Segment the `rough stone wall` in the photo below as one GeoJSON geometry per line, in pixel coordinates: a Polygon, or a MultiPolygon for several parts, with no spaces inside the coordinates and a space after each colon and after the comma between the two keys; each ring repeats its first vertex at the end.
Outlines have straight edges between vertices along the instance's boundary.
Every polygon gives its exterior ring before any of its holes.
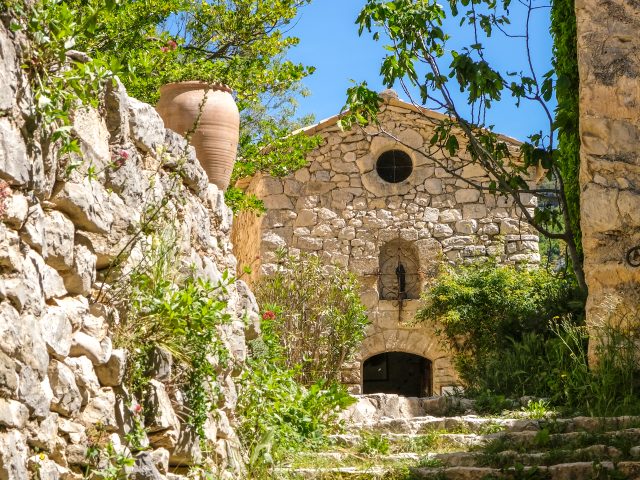
{"type": "MultiPolygon", "coordinates": [[[[68,176],[51,148],[39,143],[39,131],[28,123],[34,106],[29,103],[29,87],[20,67],[21,38],[0,24],[0,184],[0,456],[0,480],[49,479],[80,479],[87,460],[87,448],[99,423],[119,451],[126,442],[124,436],[130,431],[136,402],[122,385],[127,354],[113,346],[109,331],[118,321],[118,313],[111,305],[94,301],[102,279],[111,262],[130,238],[145,209],[172,188],[181,201],[169,205],[180,225],[180,264],[216,284],[224,271],[236,272],[229,236],[232,214],[224,202],[223,193],[209,183],[192,150],[180,136],[167,129],[153,107],[128,97],[121,83],[106,90],[101,111],[85,110],[75,113],[74,133],[80,140],[83,163],[68,176]],[[89,166],[94,166],[95,175],[89,179],[89,166]],[[179,177],[176,187],[169,186],[179,177]]],[[[225,473],[221,478],[238,478],[241,467],[239,445],[233,428],[237,393],[234,379],[246,357],[245,333],[255,334],[242,319],[258,320],[255,299],[243,281],[229,285],[228,306],[232,321],[220,333],[233,361],[218,373],[223,398],[205,430],[216,462],[225,473]]],[[[167,472],[178,465],[184,470],[204,457],[194,432],[184,424],[185,414],[177,415],[178,393],[167,382],[166,370],[158,369],[154,374],[151,397],[144,402],[150,450],[138,455],[132,478],[143,479],[184,478],[167,472]]]]}
{"type": "MultiPolygon", "coordinates": [[[[589,292],[587,304],[587,321],[590,326],[625,318],[638,321],[637,311],[640,300],[640,144],[640,14],[640,6],[634,2],[618,0],[597,1],[591,0],[576,0],[580,86],[581,192],[581,223],[584,251],[585,271],[589,292]]],[[[589,346],[593,353],[594,342],[589,346]]]]}
{"type": "MultiPolygon", "coordinates": [[[[433,362],[433,392],[439,394],[442,387],[457,383],[446,353],[442,351],[431,329],[407,325],[418,307],[418,300],[403,300],[401,312],[397,300],[380,300],[380,252],[388,242],[400,239],[417,250],[419,261],[418,269],[421,287],[443,260],[452,263],[471,261],[479,257],[492,256],[503,262],[539,263],[538,236],[523,222],[511,199],[480,192],[436,165],[427,157],[412,150],[430,151],[429,142],[433,134],[433,122],[404,102],[387,95],[380,117],[382,127],[401,141],[379,134],[375,128],[342,132],[336,124],[337,117],[322,122],[308,131],[323,136],[323,144],[308,155],[309,166],[283,179],[260,176],[254,178],[246,189],[264,200],[267,212],[262,218],[249,213],[242,214],[233,229],[235,251],[241,265],[252,265],[252,280],[275,269],[275,249],[286,247],[298,251],[317,252],[325,262],[343,264],[359,276],[363,287],[361,295],[372,324],[355,361],[346,366],[343,379],[357,393],[361,387],[361,362],[381,352],[398,351],[422,355],[433,362]],[[380,154],[391,149],[404,150],[412,159],[414,170],[405,181],[394,183],[385,182],[376,172],[376,162],[380,154]],[[257,230],[262,241],[244,245],[241,239],[256,235],[257,230]]],[[[489,179],[483,169],[460,161],[458,173],[464,177],[488,185],[489,179]]],[[[532,208],[537,200],[529,195],[525,203],[532,208]]]]}

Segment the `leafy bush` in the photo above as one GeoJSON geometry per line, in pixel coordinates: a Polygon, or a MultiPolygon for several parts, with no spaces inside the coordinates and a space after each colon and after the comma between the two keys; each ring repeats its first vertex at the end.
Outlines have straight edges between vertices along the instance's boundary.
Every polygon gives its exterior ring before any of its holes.
{"type": "MultiPolygon", "coordinates": [[[[507,365],[499,355],[513,350],[515,343],[528,342],[527,335],[536,334],[550,335],[548,331],[548,319],[565,314],[572,308],[572,287],[566,280],[557,278],[543,270],[519,270],[512,266],[500,266],[492,261],[479,264],[460,266],[443,272],[423,295],[425,306],[417,312],[417,319],[434,323],[438,333],[454,354],[454,362],[464,382],[471,388],[486,386],[482,384],[495,371],[496,363],[501,362],[504,366],[500,370],[504,370],[507,365]]],[[[539,348],[538,344],[529,346],[539,348]]]]}
{"type": "Polygon", "coordinates": [[[298,382],[299,368],[286,368],[280,355],[282,351],[277,333],[269,327],[268,317],[263,326],[262,338],[251,342],[248,369],[241,379],[237,411],[240,421],[238,433],[249,458],[249,468],[253,478],[273,478],[271,468],[286,457],[288,452],[312,449],[325,443],[326,435],[338,428],[337,412],[354,402],[343,386],[334,382],[330,383],[320,380],[307,387],[298,382]]]}
{"type": "Polygon", "coordinates": [[[175,362],[173,384],[184,391],[190,412],[187,422],[194,427],[200,436],[204,436],[203,427],[209,413],[214,407],[217,397],[213,383],[216,377],[215,368],[210,359],[215,358],[218,363],[224,363],[228,355],[219,337],[218,327],[230,320],[226,313],[225,288],[223,284],[215,286],[206,281],[176,272],[175,267],[178,241],[171,235],[167,237],[156,233],[140,265],[130,273],[126,288],[129,295],[119,300],[123,317],[114,334],[114,344],[130,351],[129,371],[126,377],[128,386],[144,397],[152,351],[158,347],[173,354],[175,362]]]}
{"type": "Polygon", "coordinates": [[[298,257],[279,252],[279,269],[271,275],[262,278],[255,288],[257,300],[270,311],[268,327],[279,340],[280,358],[285,368],[298,368],[297,376],[305,385],[320,380],[332,381],[338,379],[341,366],[353,353],[363,338],[368,320],[359,296],[359,287],[355,276],[339,266],[326,267],[316,255],[302,254],[298,257]]]}

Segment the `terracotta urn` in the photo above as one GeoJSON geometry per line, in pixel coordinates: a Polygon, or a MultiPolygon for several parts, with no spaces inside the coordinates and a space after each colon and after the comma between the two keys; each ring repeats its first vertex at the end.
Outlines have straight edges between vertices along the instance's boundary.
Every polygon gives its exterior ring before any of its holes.
{"type": "Polygon", "coordinates": [[[225,85],[193,81],[166,84],[160,88],[160,99],[156,107],[166,126],[184,136],[192,130],[202,109],[197,128],[190,139],[195,148],[197,157],[207,174],[210,182],[215,184],[224,191],[228,186],[236,157],[239,138],[239,112],[231,93],[231,89],[225,85]]]}

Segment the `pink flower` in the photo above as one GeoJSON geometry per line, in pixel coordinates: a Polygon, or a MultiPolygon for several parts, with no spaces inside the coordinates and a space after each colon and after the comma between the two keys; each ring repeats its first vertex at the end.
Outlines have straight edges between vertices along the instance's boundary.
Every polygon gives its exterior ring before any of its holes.
{"type": "Polygon", "coordinates": [[[120,157],[124,159],[128,159],[129,157],[129,153],[125,150],[121,150],[119,154],[120,157]]]}
{"type": "Polygon", "coordinates": [[[166,44],[168,49],[170,50],[174,50],[177,48],[178,44],[173,40],[168,40],[166,44]]]}
{"type": "Polygon", "coordinates": [[[271,320],[275,319],[276,315],[274,311],[268,310],[263,313],[262,318],[265,320],[271,320]]]}
{"type": "Polygon", "coordinates": [[[142,406],[140,404],[136,404],[133,406],[133,410],[134,414],[138,415],[139,414],[142,412],[142,406]]]}

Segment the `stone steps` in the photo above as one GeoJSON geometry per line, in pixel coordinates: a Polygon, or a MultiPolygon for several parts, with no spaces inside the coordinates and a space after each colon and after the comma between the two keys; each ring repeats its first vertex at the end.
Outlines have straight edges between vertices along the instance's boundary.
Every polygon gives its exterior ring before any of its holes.
{"type": "Polygon", "coordinates": [[[525,418],[525,412],[514,412],[511,418],[480,417],[468,411],[461,415],[450,415],[451,406],[470,405],[469,401],[456,404],[450,399],[399,399],[395,396],[371,395],[359,399],[358,406],[344,417],[347,424],[346,433],[331,436],[329,451],[311,454],[289,465],[283,478],[326,479],[386,479],[481,480],[505,478],[515,479],[576,480],[596,478],[640,479],[640,417],[620,417],[602,418],[578,417],[557,419],[549,418],[525,418]],[[434,414],[438,407],[443,413],[439,416],[434,414]]]}
{"type": "Polygon", "coordinates": [[[480,480],[506,478],[510,479],[517,478],[536,478],[548,480],[571,480],[605,478],[623,478],[627,480],[635,480],[640,479],[640,462],[627,461],[615,463],[608,461],[602,462],[585,462],[561,463],[549,466],[532,466],[504,468],[502,469],[487,467],[463,466],[444,468],[411,468],[412,479],[419,480],[480,480]]]}

